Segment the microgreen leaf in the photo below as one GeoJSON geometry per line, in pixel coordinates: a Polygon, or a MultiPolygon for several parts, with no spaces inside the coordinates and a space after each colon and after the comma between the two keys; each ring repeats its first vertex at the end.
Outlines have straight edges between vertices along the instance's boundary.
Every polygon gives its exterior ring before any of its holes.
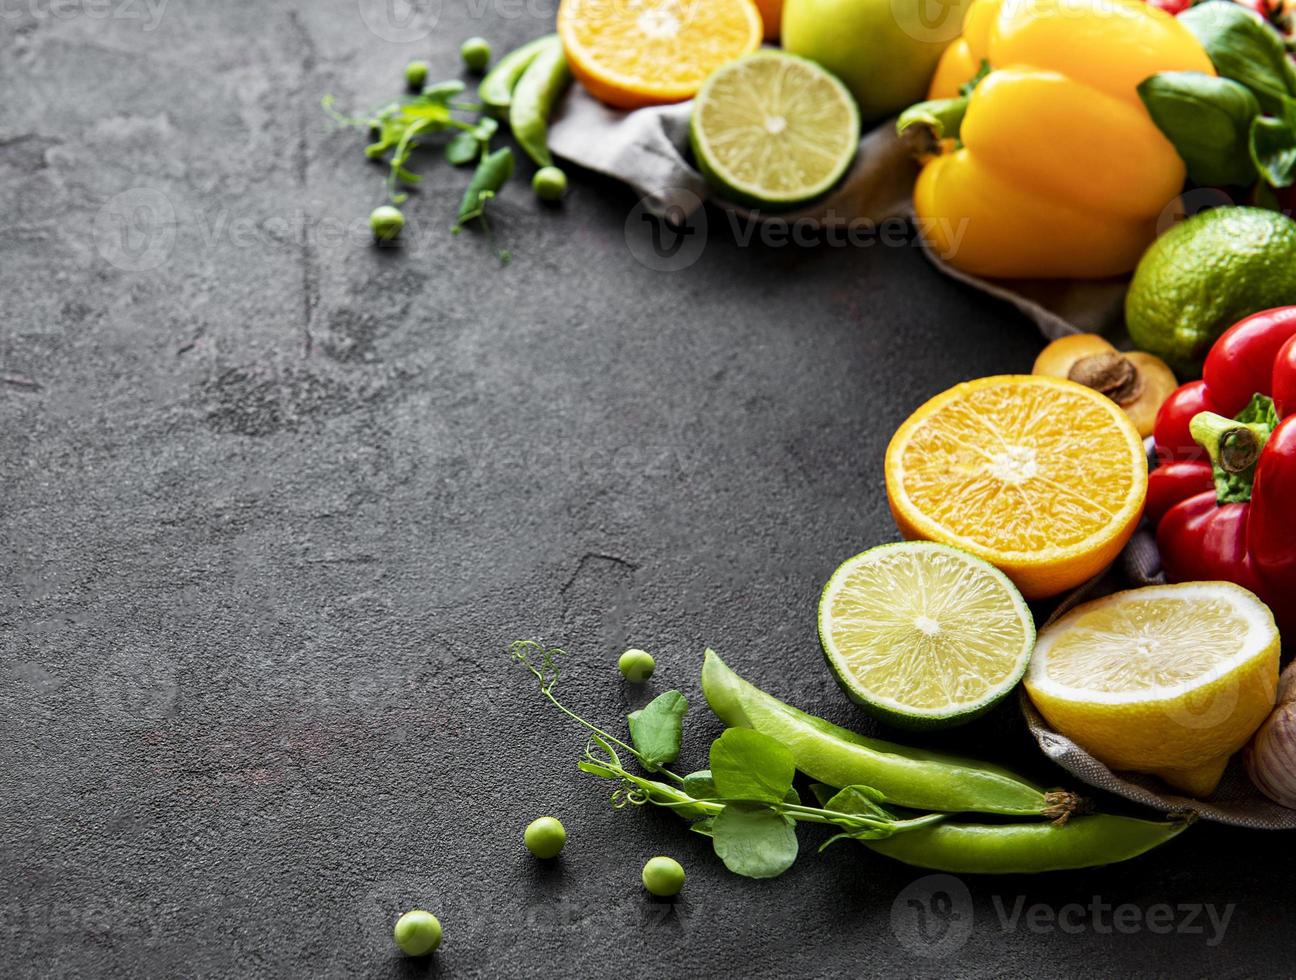
{"type": "Polygon", "coordinates": [[[871,787],[854,785],[845,788],[835,794],[823,804],[824,809],[843,813],[873,816],[886,820],[894,820],[896,816],[878,804],[886,799],[881,792],[871,787]]]}
{"type": "Polygon", "coordinates": [[[481,144],[473,131],[465,131],[457,134],[447,143],[445,153],[447,160],[453,165],[458,166],[465,165],[474,161],[480,152],[481,144]]]}
{"type": "Polygon", "coordinates": [[[719,795],[710,770],[700,770],[683,777],[680,789],[696,799],[716,799],[719,795]]]}
{"type": "Polygon", "coordinates": [[[812,794],[822,808],[839,790],[822,783],[812,782],[809,787],[812,794]]]}
{"type": "Polygon", "coordinates": [[[654,770],[664,764],[675,761],[679,754],[682,736],[682,722],[688,707],[687,701],[681,692],[673,690],[662,693],[643,708],[629,714],[627,718],[631,739],[645,767],[654,770]]]}
{"type": "Polygon", "coordinates": [[[448,108],[451,100],[465,90],[465,84],[458,80],[447,80],[427,86],[421,92],[413,101],[443,106],[448,108]]]}
{"type": "Polygon", "coordinates": [[[727,730],[713,742],[710,751],[710,769],[716,786],[721,796],[727,799],[759,801],[774,803],[783,801],[791,787],[795,771],[794,759],[790,751],[775,739],[751,729],[733,728],[727,730]]]}
{"type": "Polygon", "coordinates": [[[579,760],[577,763],[578,769],[589,774],[602,778],[619,778],[619,775],[613,770],[598,763],[592,762],[585,760],[579,760]]]}
{"type": "Polygon", "coordinates": [[[695,821],[689,825],[689,829],[696,833],[709,837],[714,837],[714,817],[708,817],[695,821]]]}
{"type": "Polygon", "coordinates": [[[771,878],[780,875],[794,863],[798,850],[794,821],[766,806],[741,803],[727,804],[715,818],[711,828],[715,852],[731,872],[753,878],[771,878]]]}

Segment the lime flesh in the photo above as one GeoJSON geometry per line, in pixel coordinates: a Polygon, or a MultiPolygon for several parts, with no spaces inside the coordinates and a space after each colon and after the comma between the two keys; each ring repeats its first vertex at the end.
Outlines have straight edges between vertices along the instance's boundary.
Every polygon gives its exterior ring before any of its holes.
{"type": "Polygon", "coordinates": [[[1036,640],[1033,618],[1018,590],[1002,572],[978,558],[948,546],[918,541],[877,547],[843,562],[826,585],[819,605],[819,632],[825,654],[837,679],[850,696],[883,721],[909,728],[948,726],[966,721],[984,712],[1013,689],[1024,673],[1036,640]]]}
{"type": "Polygon", "coordinates": [[[711,76],[696,97],[690,126],[693,152],[706,177],[735,201],[786,208],[819,196],[835,185],[854,160],[859,141],[859,114],[852,97],[843,84],[824,69],[807,60],[781,52],[761,51],[723,66],[711,76]]]}

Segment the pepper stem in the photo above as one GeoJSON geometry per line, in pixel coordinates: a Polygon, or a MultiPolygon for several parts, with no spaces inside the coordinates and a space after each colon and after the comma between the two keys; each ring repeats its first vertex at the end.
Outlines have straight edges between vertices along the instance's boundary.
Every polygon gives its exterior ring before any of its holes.
{"type": "Polygon", "coordinates": [[[1208,453],[1212,462],[1217,501],[1220,505],[1249,502],[1251,498],[1256,464],[1272,430],[1266,424],[1243,422],[1227,418],[1212,412],[1203,412],[1194,416],[1189,427],[1191,435],[1208,453]]]}
{"type": "Polygon", "coordinates": [[[1269,437],[1270,431],[1267,425],[1239,422],[1211,412],[1200,412],[1190,421],[1190,434],[1210,455],[1213,463],[1229,474],[1241,474],[1254,466],[1269,437]]]}

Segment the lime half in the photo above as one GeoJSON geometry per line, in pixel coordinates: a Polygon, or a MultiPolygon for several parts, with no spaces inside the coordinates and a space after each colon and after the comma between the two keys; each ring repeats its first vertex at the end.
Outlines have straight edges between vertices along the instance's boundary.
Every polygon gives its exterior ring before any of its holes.
{"type": "Polygon", "coordinates": [[[846,693],[880,719],[908,728],[948,726],[970,720],[1007,695],[1024,675],[1036,640],[1033,618],[1019,591],[1001,571],[979,558],[942,544],[918,541],[876,547],[842,563],[825,586],[819,606],[819,631],[826,658],[846,693]]]}
{"type": "Polygon", "coordinates": [[[858,149],[860,134],[859,114],[853,98],[841,81],[811,61],[782,52],[767,50],[730,62],[713,73],[696,96],[691,119],[691,143],[697,162],[710,181],[736,201],[784,208],[809,200],[831,189],[851,164],[858,149]]]}

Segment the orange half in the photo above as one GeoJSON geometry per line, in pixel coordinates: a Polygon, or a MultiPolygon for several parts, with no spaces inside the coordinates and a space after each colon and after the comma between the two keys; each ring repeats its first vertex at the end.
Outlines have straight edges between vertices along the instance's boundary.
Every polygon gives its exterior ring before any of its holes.
{"type": "Polygon", "coordinates": [[[761,16],[752,0],[561,0],[557,18],[558,31],[572,72],[591,94],[611,106],[630,109],[648,105],[677,102],[691,98],[715,68],[758,49],[763,31],[761,16]]]}
{"type": "Polygon", "coordinates": [[[1028,600],[1052,596],[1084,583],[1111,563],[1133,534],[1143,509],[1147,488],[1147,461],[1141,437],[1121,408],[1098,392],[1067,380],[1035,376],[999,376],[958,385],[925,403],[898,429],[887,450],[885,468],[887,495],[895,521],[905,538],[933,540],[964,549],[990,562],[1010,577],[1028,600]]]}

